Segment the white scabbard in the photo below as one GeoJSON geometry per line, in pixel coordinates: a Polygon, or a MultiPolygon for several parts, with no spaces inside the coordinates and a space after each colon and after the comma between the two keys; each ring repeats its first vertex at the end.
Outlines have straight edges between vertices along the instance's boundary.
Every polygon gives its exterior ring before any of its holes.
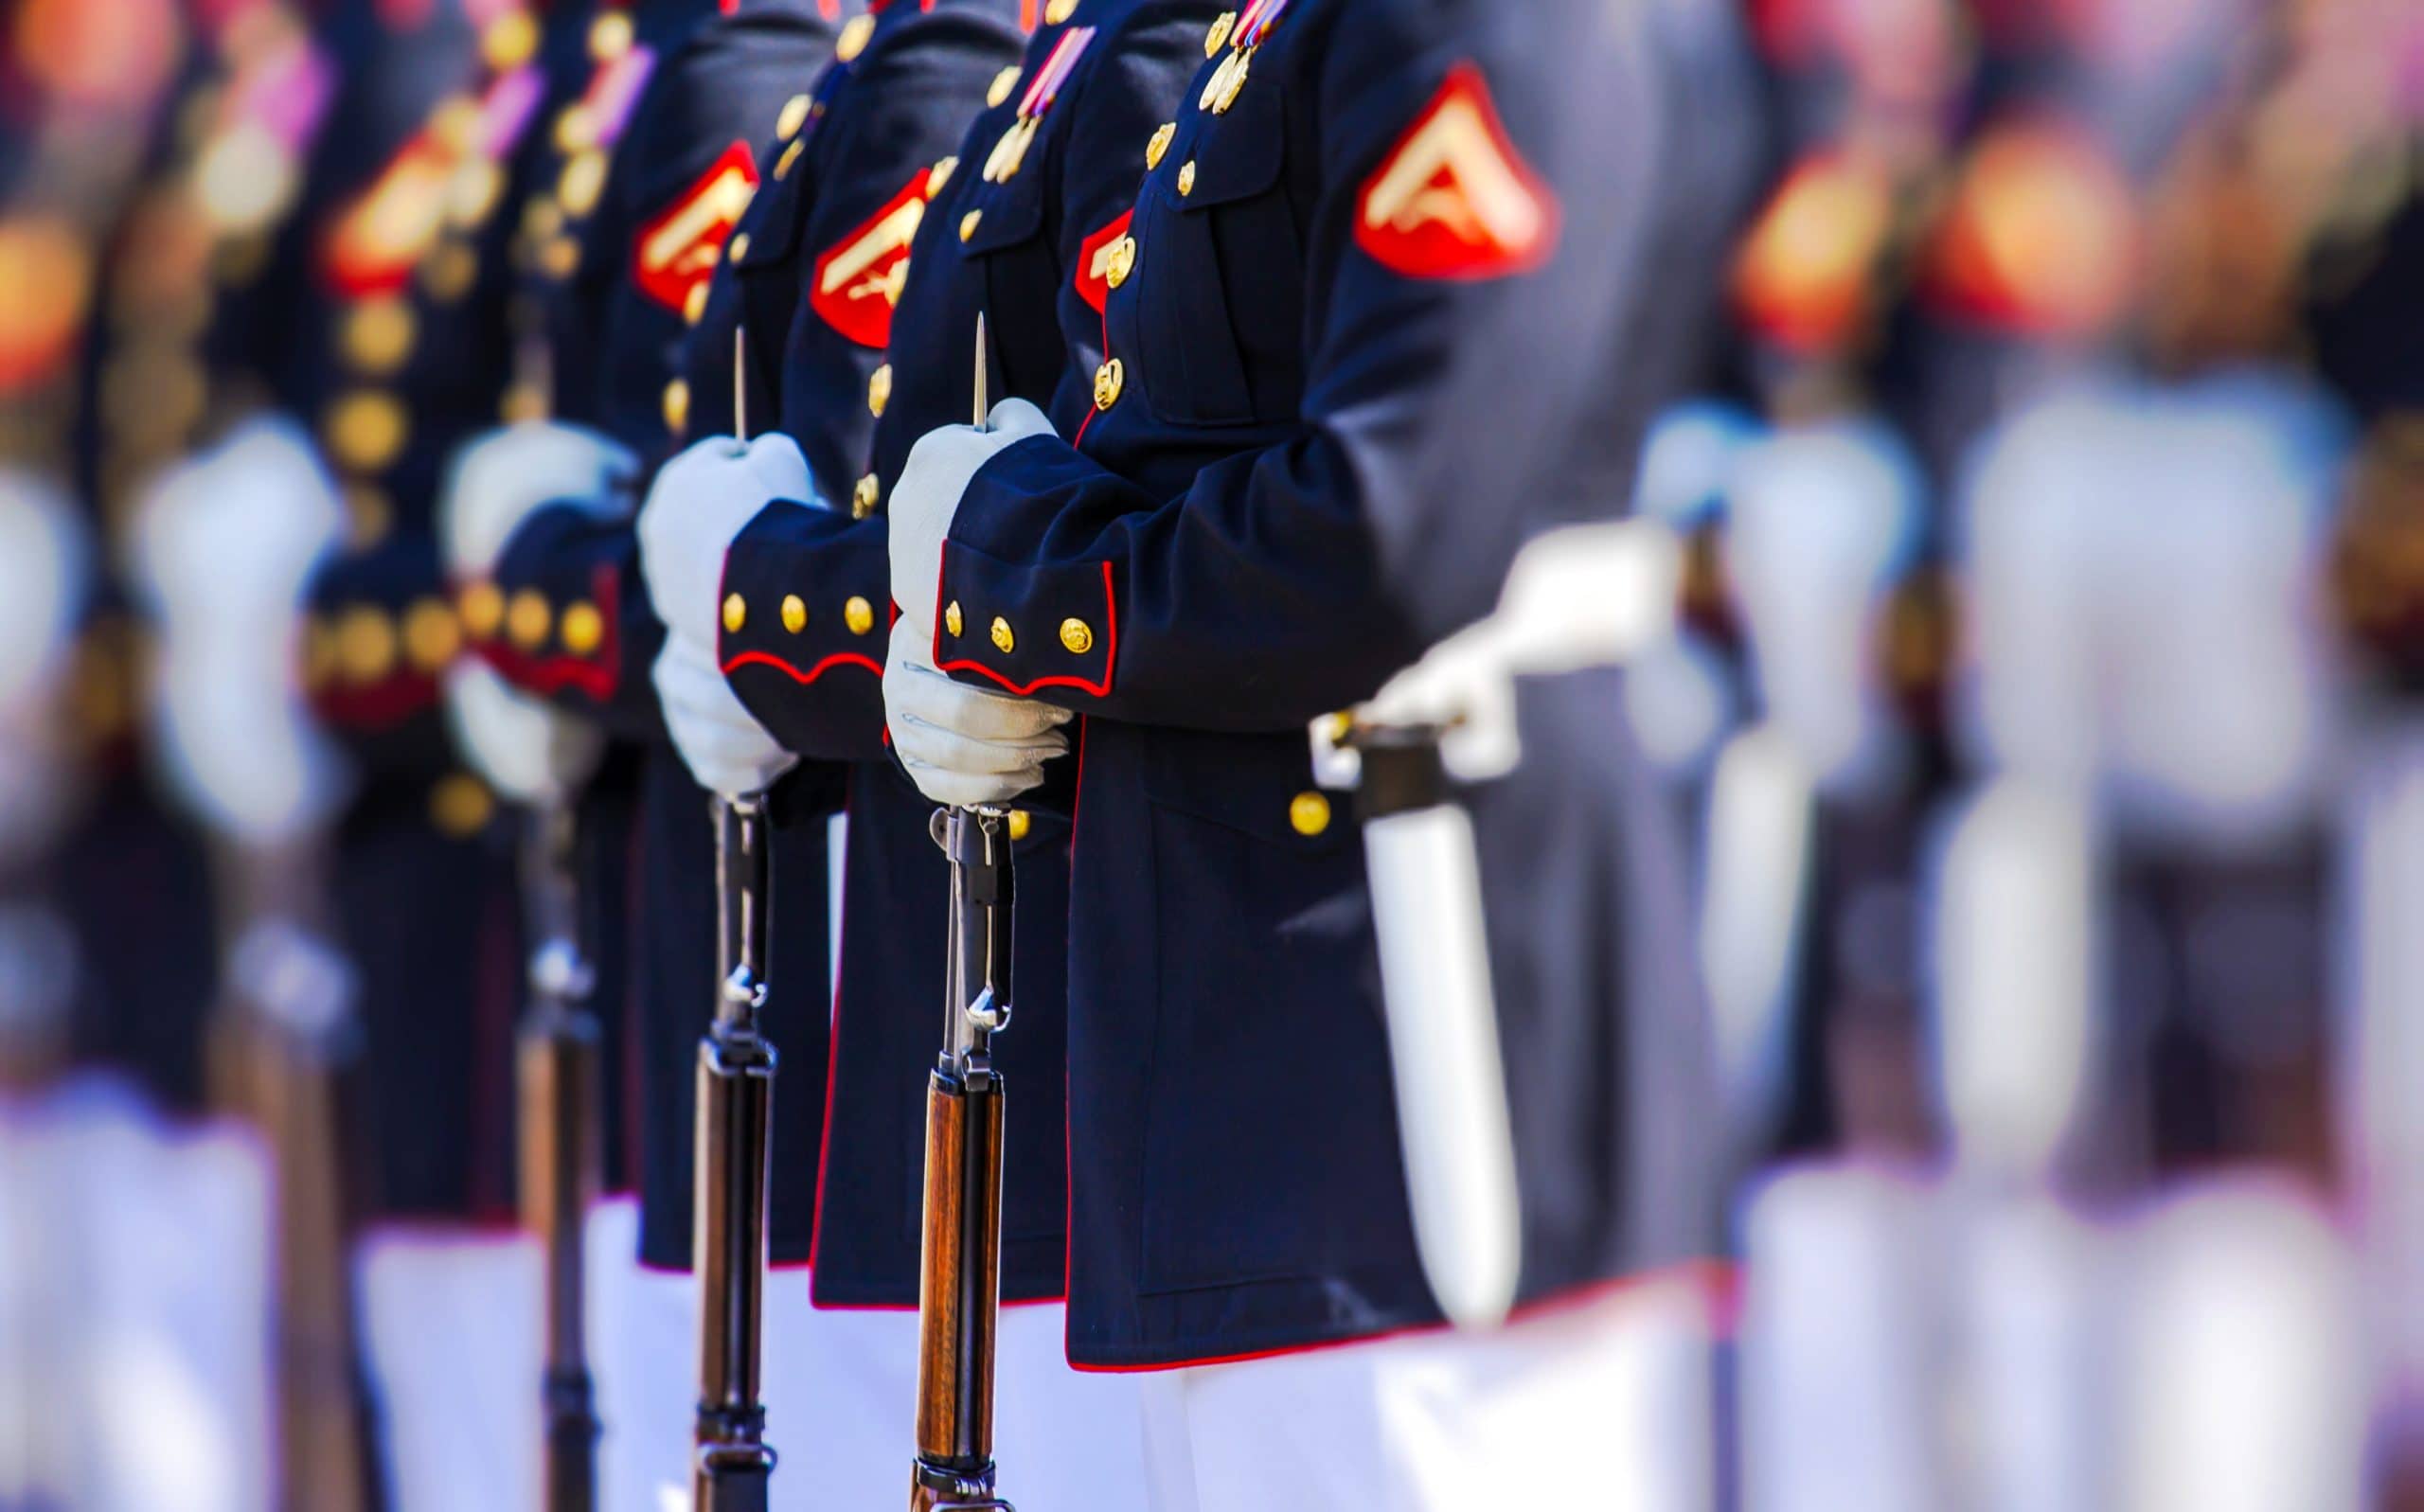
{"type": "Polygon", "coordinates": [[[1450,1320],[1463,1326],[1485,1326],[1504,1320],[1514,1300],[1521,1262],[1520,1212],[1510,1125],[1472,826],[1462,808],[1441,805],[1376,818],[1364,829],[1400,1132],[1418,1252],[1434,1292],[1450,1320]]]}

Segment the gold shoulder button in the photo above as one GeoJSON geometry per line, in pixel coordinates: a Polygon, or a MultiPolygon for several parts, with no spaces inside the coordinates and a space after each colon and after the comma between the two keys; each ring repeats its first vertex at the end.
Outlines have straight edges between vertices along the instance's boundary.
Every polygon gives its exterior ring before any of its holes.
{"type": "Polygon", "coordinates": [[[1332,814],[1330,802],[1325,794],[1315,791],[1306,791],[1297,794],[1290,804],[1289,816],[1292,827],[1298,833],[1309,838],[1322,835],[1330,825],[1332,814]]]}
{"type": "Polygon", "coordinates": [[[1047,25],[1058,25],[1067,21],[1076,9],[1078,0],[1049,0],[1043,17],[1047,25]]]}
{"type": "Polygon", "coordinates": [[[988,107],[997,107],[1007,99],[1021,79],[1024,70],[1018,65],[1014,64],[1003,68],[995,77],[989,87],[986,97],[988,107]]]}
{"type": "Polygon", "coordinates": [[[957,638],[962,634],[964,628],[964,620],[961,607],[957,601],[954,600],[947,606],[944,616],[945,629],[953,637],[957,638]]]}
{"type": "Polygon", "coordinates": [[[996,649],[1006,654],[1015,651],[1016,638],[1011,627],[1005,617],[995,616],[991,623],[989,636],[996,649]]]}
{"type": "Polygon", "coordinates": [[[1181,197],[1190,196],[1196,180],[1197,172],[1195,160],[1190,159],[1182,166],[1177,175],[1176,182],[1177,190],[1181,197]]]}
{"type": "Polygon", "coordinates": [[[978,209],[971,209],[961,220],[958,229],[959,239],[964,242],[971,241],[981,222],[982,211],[978,209]]]}
{"type": "Polygon", "coordinates": [[[633,27],[630,15],[615,9],[599,14],[592,24],[587,39],[589,52],[594,60],[600,62],[611,62],[628,53],[634,40],[633,27]]]}
{"type": "Polygon", "coordinates": [[[1073,654],[1083,654],[1091,650],[1094,644],[1094,634],[1089,625],[1080,618],[1071,617],[1063,620],[1060,627],[1060,638],[1065,649],[1073,654]]]}
{"type": "Polygon", "coordinates": [[[663,418],[668,429],[674,436],[679,436],[686,433],[690,397],[686,381],[677,378],[668,382],[663,393],[662,404],[663,418]]]}
{"type": "Polygon", "coordinates": [[[1014,843],[1024,841],[1032,829],[1032,817],[1028,810],[1021,809],[1011,809],[1007,817],[1007,828],[1009,837],[1014,843]]]}
{"type": "Polygon", "coordinates": [[[874,609],[868,599],[860,596],[852,596],[845,602],[844,613],[846,626],[851,634],[862,636],[870,632],[875,623],[874,609]]]}
{"type": "Polygon", "coordinates": [[[737,593],[726,595],[722,601],[721,617],[723,630],[728,633],[738,633],[743,629],[747,621],[747,605],[742,596],[737,593]]]}
{"type": "Polygon", "coordinates": [[[854,519],[864,519],[873,515],[880,498],[880,485],[876,474],[871,472],[861,477],[853,488],[852,502],[852,515],[854,519]]]}
{"type": "Polygon", "coordinates": [[[1146,154],[1146,165],[1149,170],[1158,168],[1175,134],[1176,123],[1172,121],[1165,123],[1154,131],[1149,140],[1146,154]]]}
{"type": "Polygon", "coordinates": [[[684,315],[686,324],[696,326],[704,317],[708,300],[710,284],[704,280],[694,284],[685,298],[684,315]]]}
{"type": "Polygon", "coordinates": [[[852,62],[864,51],[876,27],[876,16],[864,13],[851,19],[845,27],[837,38],[835,48],[835,59],[846,63],[852,62]]]}
{"type": "Polygon", "coordinates": [[[1114,357],[1107,360],[1099,366],[1096,375],[1094,388],[1094,400],[1098,411],[1107,411],[1116,402],[1124,387],[1124,365],[1120,359],[1114,357]]]}
{"type": "Polygon", "coordinates": [[[780,605],[781,621],[787,632],[797,634],[803,631],[807,622],[807,610],[804,600],[799,595],[785,595],[780,605]]]}
{"type": "Polygon", "coordinates": [[[792,96],[780,110],[776,123],[775,133],[778,138],[787,139],[796,136],[809,117],[811,102],[810,95],[804,92],[792,96]]]}
{"type": "Polygon", "coordinates": [[[774,170],[774,176],[777,181],[785,179],[804,151],[805,140],[795,139],[788,144],[778,158],[774,170]]]}
{"type": "Polygon", "coordinates": [[[483,60],[492,69],[503,71],[517,67],[533,57],[539,39],[537,21],[528,11],[517,9],[499,15],[483,29],[480,42],[483,60]]]}
{"type": "Polygon", "coordinates": [[[883,414],[893,388],[893,369],[888,362],[878,366],[870,375],[867,393],[867,404],[871,415],[880,418],[883,414]]]}
{"type": "Polygon", "coordinates": [[[534,649],[545,640],[551,628],[553,615],[551,607],[543,594],[535,588],[525,588],[515,593],[506,612],[506,631],[509,639],[526,650],[534,649]]]}
{"type": "Polygon", "coordinates": [[[578,601],[566,607],[561,615],[559,631],[561,639],[566,649],[576,655],[587,656],[597,651],[604,640],[604,620],[601,613],[595,605],[586,601],[578,601]]]}
{"type": "Polygon", "coordinates": [[[1132,235],[1124,235],[1108,248],[1104,267],[1105,283],[1113,290],[1121,287],[1133,270],[1137,250],[1137,242],[1132,235]]]}
{"type": "Polygon", "coordinates": [[[954,154],[938,159],[931,168],[924,190],[926,197],[930,200],[939,194],[958,167],[959,158],[954,154]]]}
{"type": "Polygon", "coordinates": [[[735,233],[731,238],[727,248],[729,260],[737,264],[746,258],[751,245],[751,237],[747,231],[735,233]]]}

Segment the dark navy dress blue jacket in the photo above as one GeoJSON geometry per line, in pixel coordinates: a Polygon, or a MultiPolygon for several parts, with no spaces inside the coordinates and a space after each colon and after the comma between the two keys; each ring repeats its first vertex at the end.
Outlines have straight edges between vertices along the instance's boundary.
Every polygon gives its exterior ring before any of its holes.
{"type": "MultiPolygon", "coordinates": [[[[1435,639],[1488,611],[1519,543],[1546,525],[1619,510],[1642,422],[1674,384],[1671,327],[1705,307],[1710,263],[1675,179],[1694,158],[1680,129],[1703,80],[1668,55],[1696,37],[1654,8],[1264,0],[1217,26],[1174,119],[1135,144],[1147,169],[1105,297],[1103,362],[1066,384],[1050,413],[1059,431],[999,454],[970,484],[942,556],[936,664],[965,683],[1047,700],[1083,713],[1069,936],[1070,1359],[1110,1369],[1253,1356],[1436,1321],[1413,1253],[1357,827],[1310,779],[1306,722],[1366,695],[1435,639]]],[[[1519,803],[1478,804],[1523,1183],[1526,1299],[1702,1253],[1715,1193],[1690,1174],[1703,1034],[1685,973],[1652,984],[1618,941],[1633,891],[1682,896],[1675,847],[1631,844],[1617,821],[1638,794],[1605,679],[1567,687],[1525,722],[1542,737],[1519,803]]]]}
{"type": "MultiPolygon", "coordinates": [[[[728,248],[727,266],[712,283],[689,355],[691,436],[732,428],[732,329],[745,322],[751,430],[779,429],[799,442],[819,500],[846,500],[876,421],[864,400],[882,357],[909,238],[932,193],[950,177],[945,159],[989,82],[1015,59],[1022,40],[1011,0],[900,1],[874,9],[847,33],[835,63],[788,117],[766,157],[764,186],[728,248]]],[[[814,988],[812,1032],[785,1019],[773,1026],[789,1069],[777,1096],[793,1103],[773,1156],[773,1188],[785,1199],[787,1258],[814,1260],[821,1287],[831,1234],[820,1202],[827,1179],[852,1194],[868,1190],[873,1174],[847,1159],[822,1162],[835,1121],[825,1098],[854,1092],[830,1042],[827,817],[844,804],[843,767],[811,760],[779,782],[775,792],[774,976],[777,993],[814,988]],[[815,962],[813,983],[793,979],[794,961],[815,962]],[[801,1085],[822,1085],[812,1104],[796,1093],[801,1085]]],[[[877,638],[880,594],[868,603],[740,598],[739,612],[764,631],[799,618],[856,643],[877,638]]],[[[886,1305],[915,1304],[915,1239],[908,1265],[870,1300],[886,1305]]],[[[855,1237],[872,1221],[854,1217],[842,1226],[855,1237]]],[[[778,507],[805,516],[825,511],[790,502],[778,507]]]]}
{"type": "Polygon", "coordinates": [[[362,780],[332,838],[333,924],[360,980],[365,1073],[355,1109],[366,1147],[365,1206],[371,1217],[512,1222],[511,1033],[522,970],[510,840],[477,779],[458,767],[436,713],[435,680],[460,642],[437,563],[432,511],[438,469],[452,446],[492,415],[502,380],[433,366],[421,342],[441,321],[413,308],[414,279],[430,240],[396,229],[440,220],[446,181],[425,166],[459,142],[473,151],[467,114],[509,72],[539,87],[526,58],[499,69],[483,59],[484,34],[458,4],[402,20],[365,5],[336,9],[328,35],[340,78],[307,178],[296,231],[247,314],[280,348],[267,359],[276,400],[315,435],[348,502],[351,537],[313,584],[306,668],[317,713],[346,743],[362,780]]]}
{"type": "MultiPolygon", "coordinates": [[[[544,125],[549,155],[520,229],[534,282],[523,297],[543,340],[554,415],[599,429],[651,464],[678,448],[686,423],[682,363],[694,311],[758,185],[758,148],[829,58],[834,31],[812,0],[745,0],[728,11],[712,0],[642,0],[614,28],[581,94],[544,125]]],[[[629,998],[598,1005],[627,1039],[626,1094],[633,1101],[629,1160],[641,1181],[643,1261],[674,1270],[689,1263],[694,1045],[711,1015],[714,965],[712,844],[707,803],[664,738],[649,672],[664,633],[650,606],[629,522],[601,523],[568,506],[539,510],[508,542],[492,583],[466,589],[488,599],[467,625],[476,649],[516,686],[598,720],[617,743],[582,806],[596,857],[583,876],[594,938],[625,954],[629,998]]],[[[774,1135],[778,1149],[811,1141],[822,1112],[818,1086],[828,969],[821,933],[784,940],[771,981],[770,1031],[787,1057],[774,1135]]],[[[804,1256],[811,1193],[778,1184],[770,1197],[770,1251],[778,1261],[804,1256]]],[[[776,889],[824,904],[824,864],[780,865],[776,889]]]]}
{"type": "MultiPolygon", "coordinates": [[[[1126,213],[1143,167],[1138,143],[1175,103],[1217,6],[1199,0],[1086,0],[1045,27],[982,85],[986,100],[917,225],[885,358],[864,402],[877,412],[869,470],[847,489],[848,512],[769,507],[737,539],[725,563],[725,587],[749,606],[745,622],[723,635],[720,654],[735,692],[786,746],[813,757],[850,761],[843,947],[813,1288],[820,1306],[913,1306],[917,1295],[925,1074],[938,1047],[948,873],[927,832],[933,807],[885,757],[881,683],[889,616],[884,499],[918,436],[970,418],[977,318],[988,322],[989,395],[1046,402],[1074,361],[1089,369],[1099,357],[1099,274],[1089,274],[1098,232],[1126,213]]],[[[1013,1301],[1060,1297],[1066,1270],[1063,987],[1068,827],[1065,793],[1034,795],[1013,818],[1019,885],[1014,1028],[998,1044],[1009,1087],[1003,1296],[1013,1301]]]]}

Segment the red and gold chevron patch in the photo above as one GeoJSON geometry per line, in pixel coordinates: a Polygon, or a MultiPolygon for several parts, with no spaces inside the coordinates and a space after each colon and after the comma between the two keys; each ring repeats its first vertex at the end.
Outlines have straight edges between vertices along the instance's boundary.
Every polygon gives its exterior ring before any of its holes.
{"type": "Polygon", "coordinates": [[[881,209],[816,259],[811,290],[811,305],[831,328],[858,345],[880,349],[888,344],[892,313],[906,276],[910,246],[935,186],[934,169],[922,169],[881,209]]]}
{"type": "Polygon", "coordinates": [[[756,162],[747,143],[735,140],[672,204],[639,228],[633,261],[634,282],[652,300],[674,311],[686,311],[693,290],[709,282],[729,237],[747,209],[758,182],[756,162]]]}
{"type": "Polygon", "coordinates": [[[373,183],[342,212],[328,232],[323,247],[323,269],[335,291],[353,298],[400,290],[437,239],[456,156],[430,130],[422,130],[398,151],[373,183]]]}
{"type": "Polygon", "coordinates": [[[1538,268],[1555,249],[1560,211],[1554,194],[1521,157],[1505,130],[1480,70],[1468,62],[1453,67],[1438,92],[1363,187],[1355,228],[1357,244],[1380,264],[1408,277],[1481,281],[1538,268]]]}

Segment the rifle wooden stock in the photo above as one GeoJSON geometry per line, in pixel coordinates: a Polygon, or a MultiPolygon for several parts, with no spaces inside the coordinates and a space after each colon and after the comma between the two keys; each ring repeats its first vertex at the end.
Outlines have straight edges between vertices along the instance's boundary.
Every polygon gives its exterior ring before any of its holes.
{"type": "Polygon", "coordinates": [[[522,1224],[541,1241],[544,1259],[544,1361],[541,1384],[544,1419],[544,1512],[591,1512],[597,1503],[596,1446],[600,1433],[585,1351],[585,1223],[602,1182],[601,1029],[588,1003],[595,979],[579,944],[574,809],[560,802],[532,812],[524,844],[522,881],[528,936],[533,943],[528,974],[530,1005],[516,1034],[519,1191],[522,1224]]]}
{"type": "Polygon", "coordinates": [[[775,1454],[763,1441],[765,1415],[760,1400],[760,1337],[766,1247],[766,1190],[772,1095],[777,1062],[774,1048],[760,1034],[758,1015],[765,999],[764,970],[769,876],[763,803],[746,800],[717,805],[722,974],[716,1016],[699,1049],[695,1088],[693,1263],[702,1296],[699,1393],[694,1426],[694,1500],[698,1512],[764,1512],[775,1454]]]}
{"type": "MultiPolygon", "coordinates": [[[[998,1076],[972,1090],[938,1070],[930,1076],[925,1151],[925,1188],[920,1290],[919,1389],[916,1430],[920,1468],[945,1468],[956,1477],[989,1483],[993,1472],[993,1401],[1002,1187],[1003,1092],[998,1076]]],[[[921,1473],[912,1503],[920,1512],[940,1504],[938,1487],[921,1473]]]]}
{"type": "Polygon", "coordinates": [[[991,1037],[1010,1023],[1010,923],[1014,881],[1007,816],[996,810],[954,809],[936,814],[933,832],[952,866],[944,1047],[929,1076],[921,1244],[919,1378],[911,1512],[974,1512],[1009,1507],[996,1496],[993,1452],[994,1370],[1000,1269],[1004,1086],[991,1062],[991,1037]]]}
{"type": "Polygon", "coordinates": [[[535,1002],[517,1037],[517,1077],[520,1112],[519,1188],[524,1227],[540,1238],[544,1257],[544,1512],[588,1512],[597,1503],[595,1455],[600,1430],[585,1352],[584,1236],[586,1216],[600,1185],[599,1031],[594,1017],[571,1004],[543,995],[535,1002]]]}
{"type": "Polygon", "coordinates": [[[292,1512],[365,1512],[373,1503],[367,1401],[356,1332],[342,1151],[348,1147],[339,1120],[339,1053],[257,1021],[248,1038],[254,1111],[270,1152],[274,1171],[276,1329],[280,1506],[292,1512]]]}
{"type": "Polygon", "coordinates": [[[365,1512],[376,1503],[369,1401],[359,1346],[351,1261],[354,1131],[342,1111],[352,1103],[342,1084],[359,1063],[362,1046],[350,968],[308,924],[323,896],[316,857],[309,846],[275,853],[223,849],[218,857],[226,979],[208,1036],[213,1099],[258,1129],[270,1164],[272,1189],[273,1362],[277,1432],[275,1505],[288,1512],[365,1512]]]}

